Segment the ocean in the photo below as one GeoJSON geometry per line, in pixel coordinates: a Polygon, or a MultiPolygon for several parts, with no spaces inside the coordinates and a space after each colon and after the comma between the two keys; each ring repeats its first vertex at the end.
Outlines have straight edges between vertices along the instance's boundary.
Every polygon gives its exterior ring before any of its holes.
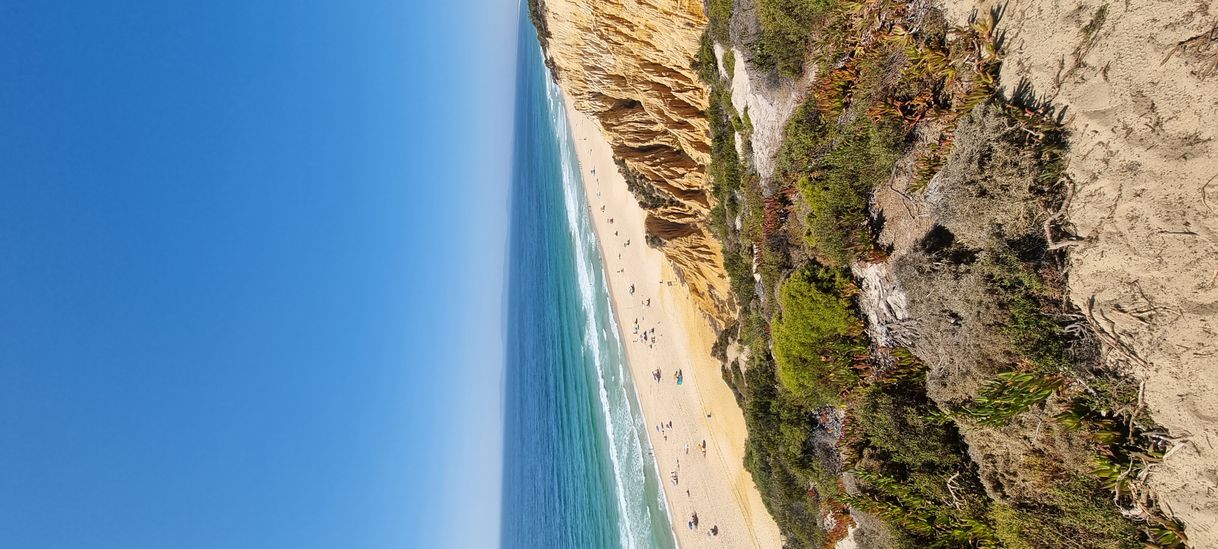
{"type": "Polygon", "coordinates": [[[525,13],[521,18],[516,88],[514,162],[507,285],[504,456],[501,537],[504,548],[552,548],[675,547],[656,467],[648,452],[647,435],[625,360],[619,329],[613,319],[597,238],[592,225],[560,93],[544,65],[536,34],[525,13]]]}

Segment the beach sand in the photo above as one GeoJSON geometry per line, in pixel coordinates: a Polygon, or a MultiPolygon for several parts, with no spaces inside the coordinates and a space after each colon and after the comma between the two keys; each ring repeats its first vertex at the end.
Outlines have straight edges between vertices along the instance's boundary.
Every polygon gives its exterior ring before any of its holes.
{"type": "Polygon", "coordinates": [[[781,547],[782,540],[778,527],[765,508],[750,474],[743,468],[746,431],[743,413],[720,374],[720,362],[709,353],[716,336],[686,289],[676,277],[661,251],[647,247],[643,232],[645,213],[629,190],[612,157],[611,148],[594,120],[572,108],[570,96],[563,95],[593,219],[601,244],[610,293],[625,345],[626,353],[665,492],[675,534],[681,547],[781,547]],[[642,341],[633,328],[637,318],[639,334],[654,329],[654,344],[642,341]],[[689,529],[688,520],[696,511],[699,521],[697,529],[689,529]],[[679,368],[684,374],[679,386],[673,376],[679,368]],[[674,486],[669,476],[675,471],[679,481],[674,486]],[[662,372],[658,383],[652,375],[657,368],[662,372]],[[708,535],[713,526],[718,526],[718,536],[708,535]],[[705,440],[705,457],[698,447],[705,440]],[[657,425],[673,425],[659,432],[657,425]]]}

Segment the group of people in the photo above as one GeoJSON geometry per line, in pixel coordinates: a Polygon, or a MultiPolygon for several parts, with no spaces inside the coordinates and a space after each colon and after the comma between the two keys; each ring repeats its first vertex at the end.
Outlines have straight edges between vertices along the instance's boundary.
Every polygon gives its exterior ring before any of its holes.
{"type": "MultiPolygon", "coordinates": [[[[707,450],[706,441],[704,440],[699,444],[695,447],[701,452],[703,457],[705,458],[707,454],[707,450]]],[[[684,451],[687,456],[690,448],[688,441],[684,446],[684,451]]]]}
{"type": "MultiPolygon", "coordinates": [[[[640,330],[639,318],[635,318],[632,330],[633,335],[637,336],[636,342],[637,341],[647,344],[649,348],[653,348],[656,343],[656,330],[654,327],[640,330]]],[[[653,377],[657,376],[653,371],[653,377]]],[[[658,377],[655,381],[659,381],[658,377]]]]}
{"type": "Polygon", "coordinates": [[[662,434],[665,441],[667,441],[667,430],[672,428],[672,422],[668,421],[667,423],[661,423],[656,425],[656,431],[662,434]]]}
{"type": "MultiPolygon", "coordinates": [[[[652,349],[656,343],[656,331],[654,327],[647,329],[641,328],[639,318],[634,319],[633,333],[636,337],[636,341],[646,344],[652,349]]],[[[667,421],[655,425],[656,432],[663,436],[664,441],[668,441],[668,431],[674,427],[672,421],[667,421]]],[[[680,463],[678,459],[675,470],[670,471],[669,480],[673,486],[679,485],[679,475],[680,463]]],[[[697,530],[699,526],[699,517],[695,510],[691,515],[687,523],[689,530],[697,530]]],[[[683,384],[684,375],[682,369],[676,369],[673,374],[674,381],[679,385],[683,384]]],[[[694,447],[701,452],[704,459],[707,454],[707,444],[705,439],[694,447]]],[[[657,368],[651,373],[655,382],[659,383],[663,377],[661,369],[657,368]]],[[[716,536],[720,533],[716,524],[707,530],[707,537],[716,536]]],[[[651,304],[651,297],[639,301],[644,308],[649,308],[651,304]]],[[[629,284],[628,289],[629,294],[633,296],[636,292],[635,284],[629,284]]],[[[690,445],[687,441],[684,445],[685,454],[689,455],[690,445]]],[[[623,248],[628,247],[631,243],[630,239],[626,239],[623,244],[623,248]]],[[[625,268],[619,268],[616,273],[625,275],[625,268]]],[[[602,204],[599,212],[606,213],[606,206],[602,204]]],[[[616,221],[612,218],[607,218],[611,225],[616,221]]],[[[596,194],[597,198],[602,198],[599,190],[596,194]]],[[[619,232],[615,229],[614,236],[619,236],[619,232]]],[[[618,259],[622,259],[622,254],[618,253],[618,259]]],[[[687,497],[690,491],[686,490],[687,497]]],[[[595,170],[592,173],[595,178],[595,170]]],[[[671,286],[673,282],[667,282],[671,286]]]]}
{"type": "MultiPolygon", "coordinates": [[[[687,522],[688,529],[693,530],[697,529],[699,526],[699,518],[697,512],[693,512],[687,522]]],[[[707,535],[710,536],[717,536],[719,532],[717,525],[714,525],[708,530],[707,535]]]]}
{"type": "MultiPolygon", "coordinates": [[[[677,385],[683,385],[683,369],[676,369],[673,374],[673,378],[677,385]]],[[[654,344],[654,328],[649,331],[644,331],[642,338],[644,342],[648,342],[648,334],[650,331],[650,343],[654,344]]],[[[660,369],[656,368],[651,374],[654,381],[658,383],[662,380],[662,374],[660,369]]],[[[635,333],[638,334],[637,327],[635,333]]]]}

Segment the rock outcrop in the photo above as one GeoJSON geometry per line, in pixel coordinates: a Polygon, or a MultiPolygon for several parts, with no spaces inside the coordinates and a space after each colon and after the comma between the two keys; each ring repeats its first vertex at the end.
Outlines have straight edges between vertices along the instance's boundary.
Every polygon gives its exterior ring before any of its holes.
{"type": "Polygon", "coordinates": [[[646,223],[649,244],[659,246],[712,321],[723,326],[734,312],[720,245],[709,232],[708,217],[713,201],[705,168],[710,158],[709,122],[703,113],[708,105],[708,91],[691,66],[700,45],[700,36],[708,21],[699,0],[530,0],[530,13],[539,31],[547,63],[560,85],[572,98],[576,109],[597,119],[633,192],[648,213],[646,223]]]}
{"type": "MultiPolygon", "coordinates": [[[[774,173],[777,155],[782,143],[787,122],[794,111],[804,100],[815,78],[816,68],[814,61],[806,63],[802,77],[795,79],[780,74],[776,68],[761,68],[757,63],[759,54],[756,48],[750,47],[761,39],[761,28],[755,0],[734,0],[729,43],[716,43],[714,48],[720,74],[730,83],[732,105],[741,116],[747,114],[752,130],[748,140],[749,154],[753,166],[762,179],[763,186],[769,187],[770,180],[774,173]],[[730,75],[726,69],[725,56],[733,58],[734,70],[730,75]]],[[[738,147],[743,141],[737,137],[738,147]]]]}

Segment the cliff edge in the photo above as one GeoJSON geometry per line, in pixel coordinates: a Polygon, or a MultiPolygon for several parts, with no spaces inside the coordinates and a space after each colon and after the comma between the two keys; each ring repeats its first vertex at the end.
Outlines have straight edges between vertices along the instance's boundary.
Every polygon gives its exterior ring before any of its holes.
{"type": "Polygon", "coordinates": [[[547,63],[561,87],[572,97],[575,108],[597,120],[635,197],[648,214],[645,222],[648,244],[660,248],[713,323],[723,326],[731,319],[734,308],[719,243],[710,234],[707,218],[713,202],[705,169],[710,157],[709,124],[702,112],[708,107],[708,92],[691,66],[700,46],[700,36],[707,23],[701,2],[690,0],[530,0],[530,15],[539,33],[547,63]]]}

